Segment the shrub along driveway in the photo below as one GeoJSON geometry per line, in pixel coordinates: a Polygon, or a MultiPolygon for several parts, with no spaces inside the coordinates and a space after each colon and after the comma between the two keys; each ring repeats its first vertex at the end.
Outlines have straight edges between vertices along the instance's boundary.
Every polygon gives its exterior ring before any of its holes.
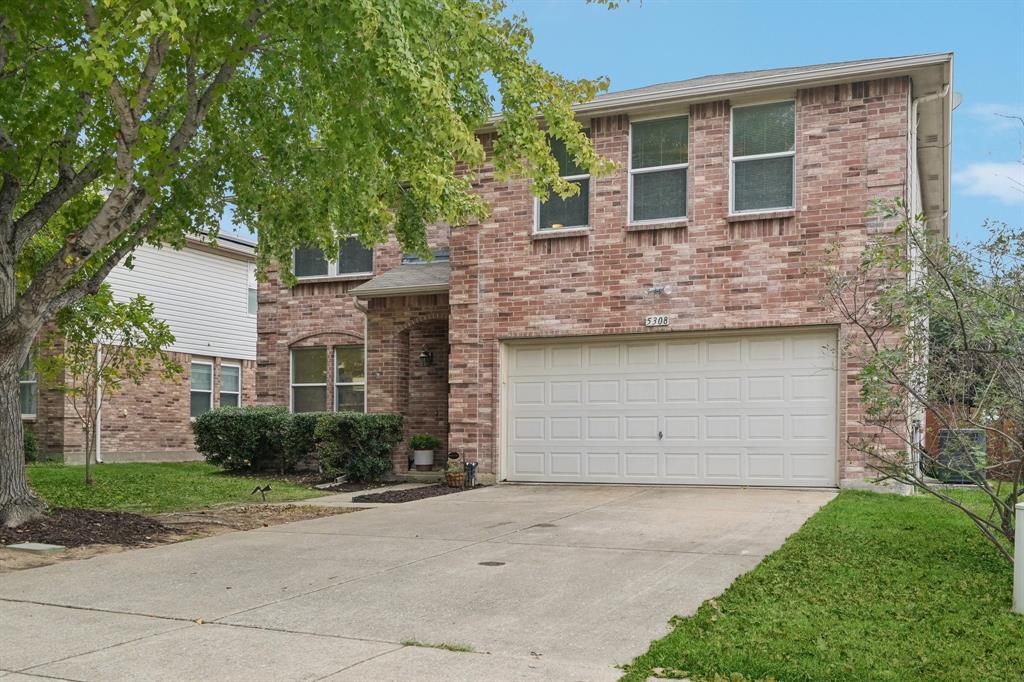
{"type": "MultiPolygon", "coordinates": [[[[622,673],[614,667],[643,652],[650,640],[666,634],[670,616],[691,613],[774,550],[833,494],[825,491],[652,488],[581,486],[501,486],[405,504],[35,569],[0,578],[0,606],[6,635],[0,639],[0,670],[78,680],[147,679],[401,680],[406,679],[613,680],[622,673]]],[[[33,678],[0,675],[2,682],[33,678]]]]}

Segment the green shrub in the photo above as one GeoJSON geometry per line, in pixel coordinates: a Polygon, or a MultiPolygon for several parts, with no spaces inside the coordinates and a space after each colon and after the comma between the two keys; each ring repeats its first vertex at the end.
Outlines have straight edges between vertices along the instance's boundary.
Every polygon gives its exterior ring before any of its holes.
{"type": "Polygon", "coordinates": [[[409,445],[412,450],[435,450],[441,445],[441,441],[433,435],[427,434],[415,434],[410,437],[409,445]]]}
{"type": "Polygon", "coordinates": [[[25,460],[27,462],[35,462],[38,458],[38,444],[36,436],[32,430],[23,427],[23,444],[25,460]]]}
{"type": "Polygon", "coordinates": [[[196,448],[210,462],[230,470],[263,469],[287,470],[291,466],[286,466],[285,438],[291,416],[284,407],[223,407],[211,410],[197,417],[193,424],[196,448]]]}
{"type": "Polygon", "coordinates": [[[324,472],[330,475],[345,473],[348,479],[354,481],[378,481],[392,469],[391,452],[403,437],[403,417],[397,414],[381,413],[366,414],[350,412],[322,414],[315,427],[316,452],[324,472]]]}
{"type": "Polygon", "coordinates": [[[315,455],[316,448],[315,433],[316,425],[322,417],[334,414],[329,412],[306,412],[287,415],[286,424],[282,436],[283,459],[287,470],[292,470],[300,462],[310,456],[315,455]]]}

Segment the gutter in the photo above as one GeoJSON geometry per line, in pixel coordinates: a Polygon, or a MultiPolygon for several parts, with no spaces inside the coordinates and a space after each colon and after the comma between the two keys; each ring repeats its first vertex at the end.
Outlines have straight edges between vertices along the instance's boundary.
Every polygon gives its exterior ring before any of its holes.
{"type": "MultiPolygon", "coordinates": [[[[831,82],[841,79],[866,76],[877,77],[895,73],[904,73],[910,69],[944,64],[951,60],[951,53],[937,53],[921,56],[901,57],[868,64],[827,66],[811,71],[750,77],[739,76],[734,80],[701,85],[682,85],[675,88],[650,92],[632,93],[628,91],[603,95],[594,100],[573,106],[577,114],[591,114],[622,110],[641,105],[669,105],[682,100],[693,100],[712,96],[719,97],[737,92],[747,93],[752,90],[786,86],[809,85],[820,81],[831,82]]],[[[488,131],[503,118],[499,113],[490,118],[480,131],[488,131]]]]}

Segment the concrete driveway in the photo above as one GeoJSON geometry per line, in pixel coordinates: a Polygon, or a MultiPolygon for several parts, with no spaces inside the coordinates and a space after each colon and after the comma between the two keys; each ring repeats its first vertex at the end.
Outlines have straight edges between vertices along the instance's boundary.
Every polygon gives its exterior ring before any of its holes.
{"type": "Polygon", "coordinates": [[[689,614],[774,550],[832,495],[829,491],[510,485],[268,528],[61,564],[0,576],[0,671],[0,682],[21,682],[42,677],[78,680],[473,680],[614,680],[620,673],[614,666],[628,662],[668,630],[667,619],[676,614],[689,614]],[[410,642],[472,646],[472,654],[404,644],[410,642]]]}

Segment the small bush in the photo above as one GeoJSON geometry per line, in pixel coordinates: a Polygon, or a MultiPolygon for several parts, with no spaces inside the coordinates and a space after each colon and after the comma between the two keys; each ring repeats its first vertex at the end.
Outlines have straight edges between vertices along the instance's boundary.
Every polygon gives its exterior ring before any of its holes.
{"type": "Polygon", "coordinates": [[[34,432],[27,428],[23,428],[23,445],[25,460],[27,462],[35,462],[38,458],[38,443],[34,432]]]}
{"type": "Polygon", "coordinates": [[[415,434],[410,437],[409,445],[412,450],[435,450],[441,445],[441,441],[433,435],[427,434],[415,434]]]}
{"type": "Polygon", "coordinates": [[[334,414],[329,412],[307,412],[286,415],[286,424],[282,434],[282,453],[285,470],[293,470],[297,464],[310,457],[315,455],[316,448],[315,433],[316,425],[322,417],[334,414]]]}
{"type": "Polygon", "coordinates": [[[273,469],[286,470],[285,434],[288,430],[290,416],[284,407],[223,407],[211,410],[196,418],[193,427],[196,448],[210,462],[231,470],[260,469],[273,469]]]}
{"type": "Polygon", "coordinates": [[[348,479],[354,481],[378,481],[392,469],[391,452],[403,437],[403,417],[397,414],[381,413],[366,414],[349,412],[323,414],[318,421],[315,430],[316,450],[322,467],[327,474],[334,475],[345,473],[348,479]]]}

